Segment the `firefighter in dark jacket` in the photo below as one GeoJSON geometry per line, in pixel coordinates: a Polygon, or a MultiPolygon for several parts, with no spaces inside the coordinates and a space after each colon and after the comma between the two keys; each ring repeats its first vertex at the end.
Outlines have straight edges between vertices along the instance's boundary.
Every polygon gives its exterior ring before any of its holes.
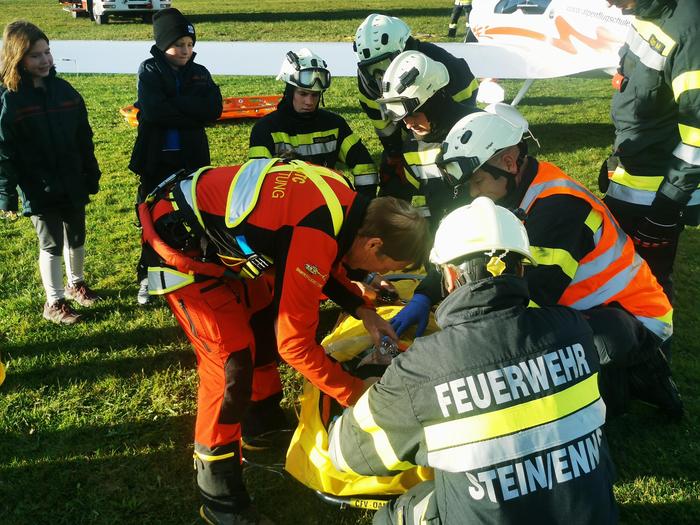
{"type": "MultiPolygon", "coordinates": [[[[564,305],[583,311],[593,329],[603,368],[603,393],[611,413],[616,414],[626,410],[628,394],[659,407],[669,417],[677,419],[683,416],[683,406],[666,361],[658,346],[672,335],[672,306],[648,266],[635,252],[633,242],[621,229],[606,206],[593,194],[553,165],[528,155],[523,136],[527,129],[527,122],[512,106],[498,105],[490,112],[475,113],[460,120],[448,134],[437,162],[447,183],[453,185],[465,184],[472,198],[486,196],[508,208],[521,211],[538,266],[525,269],[533,306],[564,305]]],[[[392,323],[398,333],[403,331],[409,317],[421,318],[429,313],[425,305],[439,301],[439,284],[422,283],[421,290],[398,315],[404,318],[404,326],[392,323]]]]}
{"type": "Polygon", "coordinates": [[[337,163],[345,164],[350,170],[356,191],[373,198],[376,194],[378,180],[377,169],[368,151],[362,142],[352,131],[343,117],[319,107],[325,92],[331,85],[331,74],[322,58],[304,47],[296,53],[289,51],[285,57],[278,78],[286,82],[283,97],[275,111],[259,120],[253,127],[250,137],[249,158],[293,157],[318,165],[335,168],[337,163]]]}
{"type": "Polygon", "coordinates": [[[478,83],[465,60],[454,56],[435,44],[422,42],[412,37],[410,28],[399,18],[378,14],[370,14],[357,29],[353,46],[358,58],[358,87],[360,104],[370,120],[383,146],[383,150],[380,171],[382,194],[394,195],[403,198],[410,197],[418,187],[418,182],[405,172],[402,151],[403,140],[407,133],[403,123],[393,121],[381,112],[378,101],[382,94],[382,79],[392,60],[404,51],[417,51],[442,64],[447,69],[449,81],[445,87],[445,93],[453,101],[468,107],[475,107],[478,88],[478,83]]]}
{"type": "Polygon", "coordinates": [[[98,193],[101,173],[94,153],[93,136],[83,98],[67,81],[57,77],[47,36],[35,25],[19,20],[5,26],[0,73],[0,208],[3,213],[16,214],[20,195],[23,214],[31,219],[39,239],[39,268],[46,295],[43,318],[56,323],[73,324],[82,318],[65,299],[71,299],[83,306],[90,306],[100,298],[85,284],[84,275],[86,224],[85,206],[89,203],[89,196],[98,193]],[[65,262],[68,283],[64,288],[63,267],[65,262]]]}
{"type": "Polygon", "coordinates": [[[613,157],[601,168],[600,189],[606,193],[604,200],[622,227],[633,239],[638,252],[646,261],[672,301],[672,273],[679,237],[684,225],[700,225],[700,31],[697,24],[700,19],[700,5],[694,0],[612,0],[608,3],[632,10],[635,15],[620,53],[621,62],[612,83],[617,90],[612,99],[612,117],[616,130],[613,157]]]}
{"type": "MultiPolygon", "coordinates": [[[[169,8],[157,12],[154,16],[153,25],[155,44],[151,49],[152,57],[141,63],[138,73],[138,98],[135,105],[138,109],[138,130],[129,165],[129,169],[138,175],[140,182],[137,198],[139,202],[165,178],[180,169],[191,171],[210,164],[209,146],[205,126],[216,121],[222,112],[222,99],[220,91],[206,68],[194,62],[196,54],[193,50],[196,39],[194,27],[177,9],[169,8]]],[[[146,276],[146,268],[142,257],[136,269],[140,287],[137,299],[139,304],[146,304],[149,299],[146,276]]]]}
{"type": "Polygon", "coordinates": [[[382,97],[377,100],[382,114],[392,122],[401,122],[408,131],[401,146],[405,179],[410,181],[417,193],[412,199],[414,205],[421,207],[425,216],[429,218],[433,231],[447,212],[457,207],[465,196],[443,182],[440,171],[435,163],[441,144],[454,124],[463,116],[479,110],[475,107],[458,103],[450,97],[448,89],[450,78],[448,70],[443,64],[418,51],[405,51],[392,60],[384,75],[382,82],[382,97]]]}
{"type": "Polygon", "coordinates": [[[148,266],[150,292],[163,295],[195,349],[200,380],[195,435],[195,451],[198,483],[203,503],[201,514],[211,523],[238,523],[251,514],[250,501],[241,477],[241,436],[248,444],[272,430],[286,427],[285,416],[279,406],[283,394],[277,364],[280,356],[320,389],[346,406],[355,401],[367,386],[329,358],[315,340],[320,302],[325,295],[363,321],[378,345],[382,335],[395,336],[388,323],[380,318],[363,298],[358,287],[347,279],[345,268],[374,272],[403,269],[424,259],[427,249],[427,228],[417,211],[402,201],[388,197],[371,200],[353,191],[345,177],[334,171],[297,160],[282,162],[276,159],[251,159],[242,166],[205,169],[171,182],[139,208],[146,242],[160,256],[148,266]]]}
{"type": "Polygon", "coordinates": [[[439,227],[430,259],[441,268],[444,290],[448,295],[435,313],[440,332],[416,340],[406,352],[395,358],[380,380],[334,423],[329,434],[329,453],[335,466],[344,471],[383,476],[418,465],[434,467],[436,479],[417,485],[376,513],[374,524],[500,524],[539,523],[616,524],[617,512],[612,489],[614,472],[603,430],[606,408],[598,389],[599,364],[590,327],[579,312],[565,307],[528,308],[528,285],[523,277],[523,259],[535,264],[523,225],[513,214],[484,197],[447,215],[439,227]]]}

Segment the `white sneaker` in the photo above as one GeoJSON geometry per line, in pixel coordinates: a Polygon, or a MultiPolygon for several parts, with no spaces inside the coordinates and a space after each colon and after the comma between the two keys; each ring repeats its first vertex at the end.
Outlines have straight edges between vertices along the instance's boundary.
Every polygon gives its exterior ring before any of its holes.
{"type": "Polygon", "coordinates": [[[137,294],[137,301],[139,305],[146,305],[150,302],[151,298],[148,291],[148,279],[143,279],[140,283],[139,290],[137,294]]]}

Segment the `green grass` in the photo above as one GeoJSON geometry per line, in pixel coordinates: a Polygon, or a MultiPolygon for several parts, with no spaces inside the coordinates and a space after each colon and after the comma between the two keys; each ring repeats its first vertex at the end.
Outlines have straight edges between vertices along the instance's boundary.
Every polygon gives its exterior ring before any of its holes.
{"type": "MultiPolygon", "coordinates": [[[[193,354],[164,304],[139,309],[135,302],[134,264],[138,254],[138,231],[132,226],[136,180],[126,167],[135,135],[116,112],[119,107],[133,102],[136,84],[133,76],[66,76],[86,99],[103,174],[102,189],[88,209],[87,275],[106,300],[86,313],[88,322],[72,327],[58,327],[40,319],[44,297],[38,273],[36,240],[29,220],[0,221],[0,354],[9,365],[8,378],[0,388],[0,523],[13,525],[58,524],[169,523],[190,524],[196,521],[197,498],[191,462],[196,380],[193,354]]],[[[695,351],[700,334],[700,303],[696,291],[700,256],[700,234],[694,229],[684,232],[677,267],[677,299],[674,369],[690,415],[681,425],[665,425],[651,409],[641,405],[606,428],[619,475],[615,490],[624,523],[700,523],[700,435],[697,416],[699,367],[695,351]]],[[[607,154],[614,134],[608,116],[610,89],[608,80],[562,79],[535,83],[521,107],[542,147],[533,151],[542,159],[553,161],[593,189],[601,161],[607,154]]],[[[320,19],[327,14],[305,15],[310,21],[292,26],[286,2],[257,2],[263,22],[259,25],[240,2],[195,2],[200,7],[224,14],[222,22],[197,22],[201,35],[222,31],[247,39],[275,20],[276,39],[303,37],[297,26],[307,27],[316,38],[348,39],[364,12],[378,9],[379,2],[354,4],[344,0],[336,4],[327,24],[320,19]]],[[[340,511],[319,501],[308,489],[262,470],[249,470],[245,477],[262,510],[279,523],[370,523],[371,515],[356,511],[340,511]]],[[[127,22],[101,27],[62,14],[55,2],[0,1],[0,22],[20,16],[30,17],[45,28],[52,38],[70,38],[78,27],[80,38],[148,38],[149,27],[127,22]]],[[[213,164],[238,164],[245,159],[251,120],[209,128],[213,164]]],[[[327,106],[345,115],[376,157],[380,146],[356,102],[353,79],[336,79],[326,98],[327,106]]],[[[281,85],[269,77],[225,78],[217,78],[225,96],[279,93],[281,85]]],[[[450,2],[389,2],[410,13],[407,19],[416,24],[418,5],[427,5],[429,30],[441,34],[450,2]]],[[[287,369],[284,376],[290,406],[299,383],[296,375],[287,369]]],[[[322,310],[322,329],[330,328],[336,309],[322,310]]],[[[180,0],[175,4],[187,13],[194,12],[195,1],[180,0]]],[[[319,11],[314,3],[295,2],[293,9],[319,11]]],[[[517,89],[516,83],[505,83],[511,97],[517,89]]],[[[281,459],[257,455],[260,462],[281,459]]]]}

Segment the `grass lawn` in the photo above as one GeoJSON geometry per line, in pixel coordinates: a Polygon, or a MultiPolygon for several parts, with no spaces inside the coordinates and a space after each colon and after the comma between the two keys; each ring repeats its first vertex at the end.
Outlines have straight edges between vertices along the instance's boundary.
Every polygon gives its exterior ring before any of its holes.
{"type": "MultiPolygon", "coordinates": [[[[196,380],[193,354],[163,302],[142,310],[135,303],[134,265],[138,254],[138,232],[133,225],[133,199],[137,180],[126,168],[136,132],[116,113],[119,107],[134,102],[134,76],[83,75],[66,77],[86,98],[102,172],[101,191],[88,208],[87,276],[106,300],[86,313],[87,322],[73,327],[58,327],[40,319],[44,297],[38,273],[36,240],[29,220],[0,221],[0,355],[9,366],[7,381],[0,387],[0,523],[9,525],[113,523],[195,524],[197,500],[191,459],[196,380]]],[[[607,434],[618,470],[616,493],[624,523],[700,523],[700,447],[697,342],[700,338],[700,301],[696,293],[700,254],[700,232],[692,228],[684,233],[677,268],[676,330],[673,367],[690,415],[679,425],[666,425],[648,407],[637,405],[630,414],[608,425],[607,434]]],[[[536,83],[521,106],[542,146],[535,154],[555,163],[593,189],[599,166],[612,142],[613,132],[608,115],[610,91],[608,80],[563,79],[536,83]]],[[[252,6],[230,1],[200,2],[181,0],[174,4],[187,13],[198,12],[197,30],[208,39],[220,38],[309,39],[346,40],[365,13],[378,9],[379,2],[336,2],[332,10],[307,2],[263,1],[252,6]],[[262,32],[274,22],[275,33],[262,32]]],[[[321,502],[307,488],[263,470],[247,470],[246,478],[260,508],[279,524],[369,524],[372,515],[354,510],[340,511],[321,502]]],[[[84,20],[73,20],[52,1],[0,0],[0,24],[22,15],[35,21],[55,38],[150,38],[150,27],[126,21],[101,28],[84,20]]],[[[252,120],[212,127],[208,132],[214,165],[239,164],[245,159],[252,120]]],[[[380,146],[356,102],[354,79],[339,78],[326,96],[326,106],[343,114],[377,157],[380,146]]],[[[442,35],[450,2],[391,2],[380,4],[418,25],[426,13],[426,30],[442,35]]],[[[218,77],[224,96],[279,93],[282,86],[271,78],[218,77]]],[[[299,382],[292,372],[286,369],[287,403],[290,407],[299,382]]],[[[322,312],[322,330],[328,330],[337,310],[330,306],[322,312]]],[[[255,455],[252,459],[268,463],[282,458],[255,455]]],[[[519,86],[505,83],[511,97],[519,86]]]]}

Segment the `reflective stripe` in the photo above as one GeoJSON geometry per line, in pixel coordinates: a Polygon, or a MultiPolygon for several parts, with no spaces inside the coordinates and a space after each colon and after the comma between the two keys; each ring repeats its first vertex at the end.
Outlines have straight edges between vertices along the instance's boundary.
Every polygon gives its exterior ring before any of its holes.
{"type": "Polygon", "coordinates": [[[314,144],[296,145],[286,142],[275,142],[275,149],[276,155],[282,155],[292,151],[296,152],[298,155],[307,157],[317,155],[329,154],[335,152],[337,148],[337,143],[336,139],[331,141],[314,144]]]}
{"type": "Polygon", "coordinates": [[[538,265],[553,266],[559,266],[568,277],[573,279],[578,267],[578,261],[567,251],[563,249],[541,247],[537,246],[531,246],[531,252],[538,265]]]}
{"type": "Polygon", "coordinates": [[[677,158],[689,164],[696,166],[700,165],[700,148],[698,147],[690,146],[681,142],[673,151],[672,154],[677,158]]]}
{"type": "Polygon", "coordinates": [[[352,411],[353,416],[361,429],[369,434],[372,439],[376,451],[386,469],[390,471],[401,470],[407,470],[415,466],[410,463],[399,460],[389,441],[387,434],[375,421],[369,406],[369,394],[371,390],[362,395],[352,411]]]}
{"type": "Polygon", "coordinates": [[[210,455],[195,451],[193,455],[204,461],[211,462],[218,461],[231,458],[236,456],[236,452],[232,452],[220,455],[210,455]]]}
{"type": "Polygon", "coordinates": [[[661,28],[652,22],[634,18],[631,25],[639,36],[645,41],[649,43],[652,48],[655,44],[662,48],[662,49],[659,53],[664,56],[668,56],[676,44],[675,40],[664,32],[661,28]]]}
{"type": "MultiPolygon", "coordinates": [[[[618,230],[615,244],[597,256],[592,260],[584,263],[580,263],[575,276],[572,280],[572,284],[581,282],[594,276],[602,273],[622,257],[628,238],[624,231],[618,230]]],[[[601,240],[599,238],[595,245],[601,240]]],[[[598,292],[596,291],[591,295],[594,295],[598,292]]]]}
{"type": "Polygon", "coordinates": [[[534,427],[555,421],[578,411],[599,399],[598,382],[598,374],[594,373],[587,378],[562,391],[503,409],[451,421],[425,426],[424,431],[428,451],[434,451],[509,435],[534,427]]]}
{"type": "Polygon", "coordinates": [[[357,475],[348,464],[343,455],[340,440],[340,435],[342,426],[343,416],[342,414],[333,424],[333,426],[329,435],[328,445],[328,452],[332,462],[341,472],[350,473],[357,475]]]}
{"type": "Polygon", "coordinates": [[[375,110],[380,111],[380,107],[379,103],[375,100],[371,99],[366,96],[361,92],[359,94],[359,99],[361,103],[363,103],[372,109],[377,109],[375,110]]]}
{"type": "Polygon", "coordinates": [[[431,499],[435,491],[430,491],[423,499],[414,505],[413,510],[413,524],[418,525],[422,525],[426,523],[425,518],[425,514],[431,499]]]}
{"type": "MultiPolygon", "coordinates": [[[[656,191],[650,191],[634,189],[611,181],[610,185],[606,192],[606,195],[625,202],[647,206],[651,206],[656,196],[656,191]]],[[[693,192],[686,206],[700,205],[700,189],[693,192]]]]}
{"type": "Polygon", "coordinates": [[[613,176],[609,179],[613,182],[632,188],[656,192],[663,182],[664,178],[663,176],[636,176],[629,173],[623,167],[618,166],[613,173],[613,176]]]}
{"type": "Polygon", "coordinates": [[[248,157],[249,159],[260,158],[271,158],[272,155],[268,148],[264,146],[253,146],[249,148],[248,157]]]}
{"type": "Polygon", "coordinates": [[[695,89],[700,89],[700,71],[696,70],[694,71],[689,71],[682,73],[672,80],[672,85],[673,91],[676,102],[684,92],[695,89]]]}
{"type": "Polygon", "coordinates": [[[624,290],[633,280],[639,270],[643,260],[635,253],[633,263],[619,272],[605,283],[589,295],[573,303],[568,305],[577,310],[586,310],[605,303],[624,290]]]}
{"type": "Polygon", "coordinates": [[[374,185],[378,184],[379,181],[378,176],[375,172],[371,174],[363,175],[354,175],[353,180],[355,187],[374,185]]]}
{"type": "Polygon", "coordinates": [[[287,143],[294,146],[315,144],[319,143],[319,139],[323,139],[332,138],[337,140],[339,133],[339,128],[335,128],[311,133],[292,135],[282,132],[274,132],[271,134],[274,142],[287,143]]]}
{"type": "Polygon", "coordinates": [[[239,225],[250,213],[257,202],[261,187],[264,180],[265,176],[270,169],[279,159],[254,159],[248,161],[242,165],[236,175],[233,179],[228,191],[227,201],[227,210],[225,223],[228,228],[233,228],[239,225]]]}
{"type": "Polygon", "coordinates": [[[381,138],[388,137],[392,135],[396,132],[398,128],[398,124],[393,122],[389,120],[383,121],[372,120],[372,124],[374,125],[376,134],[381,138]],[[384,124],[383,126],[378,125],[380,122],[384,124]]]}
{"type": "Polygon", "coordinates": [[[339,160],[344,163],[346,162],[346,158],[349,151],[353,146],[359,142],[359,138],[353,133],[344,139],[340,146],[339,153],[339,160]]]}
{"type": "Polygon", "coordinates": [[[404,167],[404,176],[407,182],[409,182],[413,187],[417,189],[420,187],[420,183],[407,168],[404,167]]]}
{"type": "Polygon", "coordinates": [[[204,224],[197,205],[196,192],[196,184],[199,177],[206,171],[212,168],[212,166],[205,166],[196,171],[196,172],[186,179],[180,182],[180,189],[188,205],[193,212],[199,224],[204,228],[204,224]]]}
{"type": "Polygon", "coordinates": [[[339,132],[339,128],[335,128],[306,134],[290,135],[283,132],[276,132],[270,133],[275,144],[276,154],[280,155],[290,150],[292,150],[303,156],[326,154],[336,151],[339,132]]]}
{"type": "Polygon", "coordinates": [[[434,143],[430,143],[416,142],[418,149],[414,151],[406,151],[403,153],[406,163],[414,173],[415,177],[420,180],[439,179],[443,176],[435,163],[436,158],[440,151],[440,144],[434,143]]]}
{"type": "Polygon", "coordinates": [[[681,139],[685,144],[692,146],[700,147],[700,129],[698,128],[682,124],[679,124],[678,126],[681,139]]]}
{"type": "Polygon", "coordinates": [[[196,281],[194,275],[178,271],[168,267],[151,267],[149,266],[147,270],[148,284],[148,291],[149,295],[163,295],[184,287],[196,281]]]}
{"type": "Polygon", "coordinates": [[[478,81],[474,78],[467,87],[452,96],[452,99],[456,102],[462,102],[469,99],[471,97],[475,90],[477,90],[479,86],[478,81]]]}
{"type": "Polygon", "coordinates": [[[592,209],[584,222],[589,229],[595,234],[595,233],[599,232],[603,222],[603,217],[601,213],[594,209],[592,209]]]}
{"type": "Polygon", "coordinates": [[[515,433],[484,441],[462,444],[439,450],[429,450],[427,457],[428,465],[434,468],[450,472],[465,472],[509,461],[573,441],[600,428],[605,422],[606,406],[599,397],[595,402],[563,418],[515,433]]]}
{"type": "Polygon", "coordinates": [[[663,71],[667,58],[651,46],[640,34],[634,32],[628,36],[627,44],[631,52],[638,57],[641,62],[646,66],[657,71],[663,71]]]}

